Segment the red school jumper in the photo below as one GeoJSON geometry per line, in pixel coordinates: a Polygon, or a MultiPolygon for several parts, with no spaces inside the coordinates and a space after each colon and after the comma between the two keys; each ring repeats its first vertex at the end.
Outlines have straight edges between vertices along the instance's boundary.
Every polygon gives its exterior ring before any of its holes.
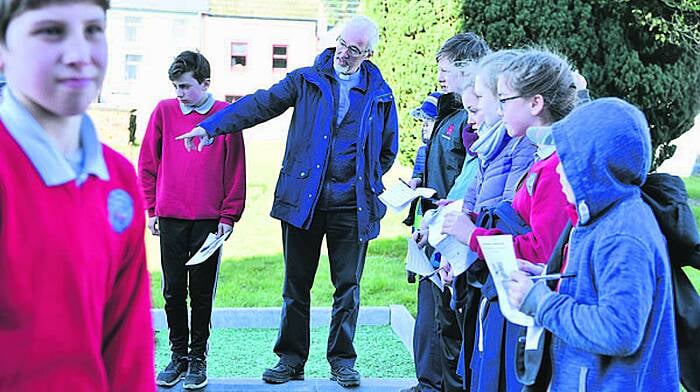
{"type": "Polygon", "coordinates": [[[150,313],[150,288],[146,265],[142,203],[133,168],[128,161],[106,146],[102,147],[110,178],[107,182],[92,175],[79,187],[75,181],[48,188],[24,152],[0,122],[0,346],[4,352],[0,367],[0,391],[154,391],[153,334],[150,313]]]}
{"type": "Polygon", "coordinates": [[[176,141],[175,137],[190,131],[207,117],[228,105],[226,102],[216,101],[208,113],[203,114],[193,111],[187,115],[183,114],[177,99],[168,99],[160,102],[152,113],[143,142],[139,158],[139,173],[149,216],[154,216],[190,220],[215,219],[230,225],[239,220],[245,204],[245,156],[243,138],[240,132],[214,138],[213,143],[200,151],[187,152],[182,141],[176,141]]]}
{"type": "MultiPolygon", "coordinates": [[[[516,257],[540,264],[547,262],[568,220],[566,197],[563,193],[556,168],[559,163],[559,156],[555,153],[534,164],[531,168],[515,194],[512,205],[517,214],[532,228],[529,233],[513,237],[516,257]]],[[[493,229],[475,228],[468,243],[472,251],[478,252],[479,257],[483,260],[483,254],[476,238],[479,236],[503,234],[499,229],[493,229]]]]}

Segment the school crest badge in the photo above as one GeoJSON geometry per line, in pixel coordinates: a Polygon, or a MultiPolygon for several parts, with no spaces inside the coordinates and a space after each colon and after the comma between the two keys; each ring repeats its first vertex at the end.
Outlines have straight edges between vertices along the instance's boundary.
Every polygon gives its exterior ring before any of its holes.
{"type": "Polygon", "coordinates": [[[109,217],[109,221],[114,231],[121,234],[130,225],[133,220],[134,214],[134,202],[131,196],[124,189],[116,189],[109,192],[107,203],[109,217]]]}

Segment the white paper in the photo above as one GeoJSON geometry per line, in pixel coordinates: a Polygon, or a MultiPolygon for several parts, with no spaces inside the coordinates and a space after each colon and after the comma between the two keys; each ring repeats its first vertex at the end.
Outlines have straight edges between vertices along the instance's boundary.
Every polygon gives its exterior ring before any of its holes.
{"type": "Polygon", "coordinates": [[[185,265],[187,266],[191,266],[200,264],[206,261],[223,243],[227,236],[219,236],[210,232],[203,244],[197,252],[190,259],[185,265]]]}
{"type": "Polygon", "coordinates": [[[478,236],[477,239],[494,282],[497,290],[499,301],[499,305],[502,313],[506,319],[515,324],[528,327],[534,326],[534,319],[531,317],[513,308],[508,299],[507,292],[502,282],[510,280],[510,276],[513,272],[518,270],[512,237],[511,235],[497,235],[493,236],[478,236]]]}
{"type": "Polygon", "coordinates": [[[418,197],[423,197],[427,198],[432,196],[437,192],[433,189],[429,188],[417,188],[414,190],[402,183],[399,183],[389,188],[379,195],[379,198],[383,203],[396,212],[400,212],[410,204],[412,200],[418,197]]]}
{"type": "Polygon", "coordinates": [[[525,350],[535,350],[538,348],[537,345],[539,341],[540,337],[544,331],[544,327],[540,326],[528,326],[526,330],[526,341],[525,350]]]}
{"type": "Polygon", "coordinates": [[[468,247],[460,242],[455,238],[452,235],[447,236],[435,246],[435,249],[441,253],[441,258],[449,262],[453,276],[457,276],[465,272],[467,268],[466,262],[467,262],[468,247]]]}
{"type": "MultiPolygon", "coordinates": [[[[408,238],[408,247],[406,259],[406,270],[411,271],[421,276],[427,276],[435,271],[435,270],[423,250],[419,248],[416,242],[412,238],[408,238]]],[[[429,279],[443,292],[444,288],[442,281],[437,274],[433,274],[429,279]]]]}
{"type": "Polygon", "coordinates": [[[459,200],[451,203],[445,206],[441,206],[436,209],[430,211],[435,211],[434,216],[427,221],[429,232],[429,238],[428,240],[431,246],[437,248],[437,245],[447,237],[447,235],[441,233],[445,217],[448,213],[453,212],[461,213],[463,201],[459,200]]]}

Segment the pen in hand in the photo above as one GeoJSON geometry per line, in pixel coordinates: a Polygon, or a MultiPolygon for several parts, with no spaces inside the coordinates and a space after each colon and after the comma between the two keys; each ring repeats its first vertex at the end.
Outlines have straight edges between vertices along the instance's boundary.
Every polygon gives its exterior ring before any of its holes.
{"type": "Polygon", "coordinates": [[[400,178],[398,178],[400,182],[407,186],[407,187],[411,188],[411,187],[407,182],[400,178]]]}
{"type": "Polygon", "coordinates": [[[576,274],[566,274],[554,273],[556,274],[552,274],[540,275],[530,276],[529,278],[533,280],[554,280],[567,278],[576,277],[576,274]]]}
{"type": "Polygon", "coordinates": [[[441,270],[445,270],[447,266],[443,266],[441,267],[440,267],[435,270],[427,275],[422,276],[419,281],[421,281],[421,282],[435,275],[441,271],[441,270]]]}

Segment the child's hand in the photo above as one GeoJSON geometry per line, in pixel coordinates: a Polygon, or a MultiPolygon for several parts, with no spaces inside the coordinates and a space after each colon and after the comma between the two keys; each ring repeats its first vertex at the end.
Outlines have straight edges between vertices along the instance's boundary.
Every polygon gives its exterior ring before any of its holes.
{"type": "Polygon", "coordinates": [[[523,301],[533,284],[532,280],[523,271],[515,271],[510,275],[511,280],[503,282],[507,292],[508,299],[512,306],[519,310],[521,308],[523,301]]]}
{"type": "Polygon", "coordinates": [[[517,258],[517,261],[519,269],[527,274],[531,275],[540,275],[544,269],[545,265],[543,264],[536,264],[531,262],[527,260],[517,258]]]}
{"type": "Polygon", "coordinates": [[[155,217],[149,217],[148,222],[148,227],[151,232],[153,236],[159,236],[160,232],[159,227],[159,221],[157,216],[153,216],[155,217]]]}
{"type": "Polygon", "coordinates": [[[412,189],[415,190],[422,182],[421,178],[412,178],[408,183],[407,185],[412,189]]]}
{"type": "Polygon", "coordinates": [[[198,151],[201,152],[203,148],[207,145],[211,144],[210,139],[205,129],[201,127],[196,127],[191,131],[176,137],[176,140],[184,140],[185,147],[188,152],[194,150],[194,143],[193,141],[195,137],[199,137],[200,142],[197,148],[198,151]]]}
{"type": "Polygon", "coordinates": [[[428,232],[427,227],[425,230],[421,228],[421,229],[415,231],[412,235],[413,240],[415,241],[420,248],[424,247],[428,241],[428,232]]]}
{"type": "Polygon", "coordinates": [[[475,227],[471,220],[464,213],[450,212],[445,217],[442,228],[442,233],[447,234],[452,236],[460,242],[468,246],[468,244],[475,227]]]}
{"type": "Polygon", "coordinates": [[[450,263],[449,262],[445,260],[441,260],[440,265],[438,273],[439,274],[442,281],[444,285],[450,285],[454,279],[454,276],[452,272],[450,263]]]}
{"type": "Polygon", "coordinates": [[[232,231],[233,226],[225,223],[220,223],[218,224],[217,235],[219,237],[223,236],[227,239],[224,240],[227,240],[230,235],[232,231]]]}

